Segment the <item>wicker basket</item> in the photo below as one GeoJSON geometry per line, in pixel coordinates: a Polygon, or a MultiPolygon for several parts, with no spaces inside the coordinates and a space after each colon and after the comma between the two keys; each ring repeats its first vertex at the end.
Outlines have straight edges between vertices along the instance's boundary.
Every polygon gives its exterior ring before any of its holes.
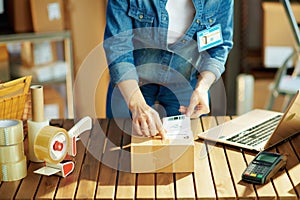
{"type": "Polygon", "coordinates": [[[31,82],[31,76],[27,76],[17,79],[4,83],[0,84],[0,119],[18,119],[22,120],[27,119],[28,109],[29,99],[30,101],[29,89],[31,82]],[[26,111],[26,113],[23,112],[26,111]]]}

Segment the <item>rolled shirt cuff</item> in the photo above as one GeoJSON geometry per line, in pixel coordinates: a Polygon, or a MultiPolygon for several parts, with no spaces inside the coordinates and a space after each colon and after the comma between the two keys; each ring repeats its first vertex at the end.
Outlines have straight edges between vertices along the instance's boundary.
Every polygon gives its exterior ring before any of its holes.
{"type": "Polygon", "coordinates": [[[111,81],[113,84],[117,84],[125,80],[136,80],[138,83],[138,75],[135,67],[133,64],[126,62],[119,62],[121,63],[117,63],[110,67],[110,73],[111,81]]]}

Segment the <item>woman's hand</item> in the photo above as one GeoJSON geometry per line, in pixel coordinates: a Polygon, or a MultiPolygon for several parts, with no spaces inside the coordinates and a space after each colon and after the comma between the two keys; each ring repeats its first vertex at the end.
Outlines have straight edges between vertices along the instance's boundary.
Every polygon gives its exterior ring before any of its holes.
{"type": "Polygon", "coordinates": [[[204,114],[206,114],[210,112],[209,102],[208,91],[200,88],[195,90],[194,91],[191,97],[189,106],[188,107],[182,106],[181,105],[179,111],[189,117],[193,118],[197,118],[204,114]]]}
{"type": "Polygon", "coordinates": [[[137,98],[134,99],[134,100],[130,102],[130,109],[132,113],[133,131],[133,133],[139,135],[148,137],[153,136],[160,135],[163,139],[164,135],[164,131],[162,123],[158,113],[152,108],[146,104],[142,102],[137,102],[137,98]]]}
{"type": "Polygon", "coordinates": [[[154,109],[147,105],[147,104],[136,81],[134,80],[127,80],[117,84],[132,114],[133,132],[135,134],[148,137],[153,136],[159,135],[164,138],[165,131],[158,113],[154,109]]]}
{"type": "Polygon", "coordinates": [[[212,72],[204,71],[205,72],[201,72],[200,76],[199,76],[197,84],[194,91],[191,96],[190,103],[188,107],[182,106],[180,106],[179,111],[184,114],[185,114],[189,117],[193,118],[197,118],[201,116],[202,114],[206,114],[210,112],[209,100],[208,93],[210,87],[213,83],[214,82],[216,77],[215,76],[212,72]]]}

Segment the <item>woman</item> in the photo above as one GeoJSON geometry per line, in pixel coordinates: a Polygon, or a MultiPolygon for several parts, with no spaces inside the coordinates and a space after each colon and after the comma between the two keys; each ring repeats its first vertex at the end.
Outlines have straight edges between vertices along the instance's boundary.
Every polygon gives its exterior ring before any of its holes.
{"type": "Polygon", "coordinates": [[[163,135],[164,132],[160,118],[165,115],[169,116],[183,113],[190,117],[196,117],[210,112],[208,93],[209,89],[214,82],[219,79],[225,69],[224,65],[233,44],[233,0],[108,0],[104,46],[110,71],[111,83],[109,89],[107,101],[107,117],[132,117],[134,130],[137,134],[146,136],[163,135]],[[120,103],[121,96],[124,101],[120,103]]]}

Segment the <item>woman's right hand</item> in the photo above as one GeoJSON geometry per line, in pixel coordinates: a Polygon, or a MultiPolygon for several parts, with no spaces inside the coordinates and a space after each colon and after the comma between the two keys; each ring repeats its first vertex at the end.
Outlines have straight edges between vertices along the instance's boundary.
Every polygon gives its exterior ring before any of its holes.
{"type": "Polygon", "coordinates": [[[135,101],[134,105],[133,107],[131,102],[130,105],[130,109],[132,113],[132,115],[133,133],[141,136],[145,136],[147,137],[159,135],[163,138],[165,133],[161,120],[157,111],[152,108],[146,104],[142,102],[136,102],[136,99],[132,100],[135,101]]]}
{"type": "Polygon", "coordinates": [[[165,131],[163,128],[162,122],[157,112],[147,104],[136,81],[134,80],[127,80],[117,84],[132,114],[132,119],[133,133],[138,135],[147,137],[159,135],[164,139],[165,131]]]}

